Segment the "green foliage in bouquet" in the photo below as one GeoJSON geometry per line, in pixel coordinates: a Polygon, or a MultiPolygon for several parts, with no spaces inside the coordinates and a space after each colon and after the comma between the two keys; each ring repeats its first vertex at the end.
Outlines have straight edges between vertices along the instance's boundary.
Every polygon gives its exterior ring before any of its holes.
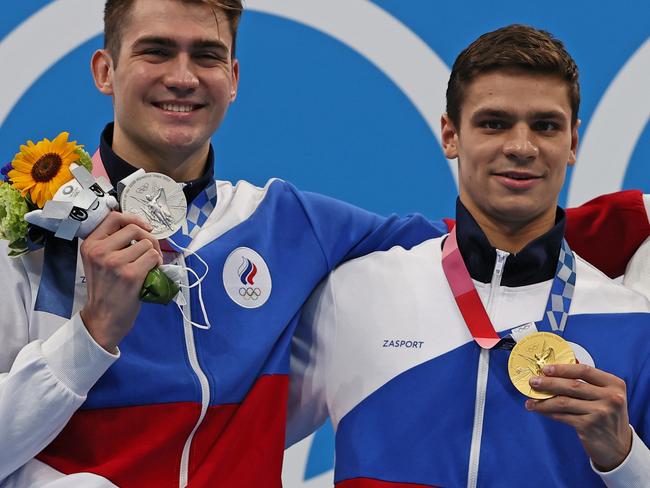
{"type": "Polygon", "coordinates": [[[0,182],[0,239],[8,241],[9,255],[13,257],[20,256],[28,251],[27,240],[27,236],[29,225],[24,218],[25,214],[31,210],[28,200],[17,190],[9,184],[4,182],[0,182]]]}

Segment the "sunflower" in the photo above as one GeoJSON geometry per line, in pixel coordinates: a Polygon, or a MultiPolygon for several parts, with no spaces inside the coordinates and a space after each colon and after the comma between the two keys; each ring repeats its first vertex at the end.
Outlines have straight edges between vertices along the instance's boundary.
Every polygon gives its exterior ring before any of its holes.
{"type": "Polygon", "coordinates": [[[35,144],[30,140],[26,145],[21,145],[20,150],[12,162],[13,170],[9,171],[8,176],[13,186],[24,196],[28,193],[32,202],[42,209],[46,201],[52,199],[58,188],[73,177],[68,166],[80,158],[79,150],[83,146],[77,146],[76,141],[68,142],[68,132],[62,132],[52,141],[45,139],[35,144]]]}

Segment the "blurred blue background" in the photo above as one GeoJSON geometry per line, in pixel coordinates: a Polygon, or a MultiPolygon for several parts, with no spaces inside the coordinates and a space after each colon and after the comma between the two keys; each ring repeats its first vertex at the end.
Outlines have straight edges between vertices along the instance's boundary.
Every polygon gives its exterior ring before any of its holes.
{"type": "MultiPolygon", "coordinates": [[[[417,82],[419,68],[428,62],[414,46],[420,42],[449,68],[460,50],[482,33],[516,21],[547,29],[564,41],[580,67],[582,92],[581,130],[585,150],[578,154],[578,167],[569,173],[561,203],[577,204],[594,194],[624,188],[640,188],[650,193],[650,127],[648,123],[650,74],[650,11],[647,0],[631,0],[623,3],[550,0],[542,3],[461,1],[436,3],[429,0],[339,0],[305,1],[290,15],[281,14],[301,2],[285,0],[250,0],[242,21],[238,40],[241,80],[238,98],[214,139],[217,178],[232,180],[245,179],[262,186],[269,177],[285,178],[303,189],[326,193],[383,214],[420,212],[432,217],[453,216],[456,184],[431,127],[410,96],[395,81],[395,75],[378,68],[377,58],[417,82]],[[370,59],[355,47],[358,37],[370,39],[370,44],[393,46],[370,59]],[[311,13],[329,9],[330,18],[355,27],[335,34],[323,15],[311,13]],[[392,21],[393,30],[373,21],[374,17],[392,21]],[[416,43],[402,43],[406,32],[416,43]]],[[[101,46],[101,0],[85,0],[81,10],[79,0],[23,0],[4,7],[0,22],[0,62],[3,88],[0,98],[0,163],[9,162],[26,139],[52,138],[64,129],[91,151],[97,146],[99,132],[112,116],[111,102],[94,89],[89,69],[90,55],[101,46]],[[52,59],[42,59],[45,51],[58,41],[62,46],[52,59]],[[36,62],[43,72],[34,77],[21,68],[36,62]]],[[[285,486],[328,486],[327,477],[318,476],[332,468],[333,435],[329,426],[288,456],[286,473],[285,486]]],[[[435,113],[444,105],[438,94],[447,80],[439,76],[429,95],[418,102],[435,113]]]]}

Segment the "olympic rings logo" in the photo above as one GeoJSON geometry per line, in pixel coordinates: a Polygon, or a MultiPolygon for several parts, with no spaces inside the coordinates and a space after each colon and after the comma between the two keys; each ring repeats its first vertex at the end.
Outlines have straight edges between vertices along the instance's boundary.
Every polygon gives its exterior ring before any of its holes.
{"type": "Polygon", "coordinates": [[[256,301],[261,295],[261,291],[259,288],[245,287],[240,287],[239,290],[239,295],[245,300],[251,300],[256,301]]]}

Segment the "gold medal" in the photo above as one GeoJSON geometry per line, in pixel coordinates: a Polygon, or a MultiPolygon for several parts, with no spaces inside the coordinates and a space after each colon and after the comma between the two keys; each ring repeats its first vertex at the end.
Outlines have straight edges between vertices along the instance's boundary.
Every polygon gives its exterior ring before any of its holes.
{"type": "Polygon", "coordinates": [[[550,399],[553,395],[535,390],[529,385],[529,379],[534,376],[543,376],[542,369],[545,365],[558,364],[575,364],[576,360],[574,352],[568,342],[556,334],[545,332],[536,332],[525,337],[518,342],[512,350],[508,362],[508,373],[513,384],[522,394],[535,399],[550,399]]]}

